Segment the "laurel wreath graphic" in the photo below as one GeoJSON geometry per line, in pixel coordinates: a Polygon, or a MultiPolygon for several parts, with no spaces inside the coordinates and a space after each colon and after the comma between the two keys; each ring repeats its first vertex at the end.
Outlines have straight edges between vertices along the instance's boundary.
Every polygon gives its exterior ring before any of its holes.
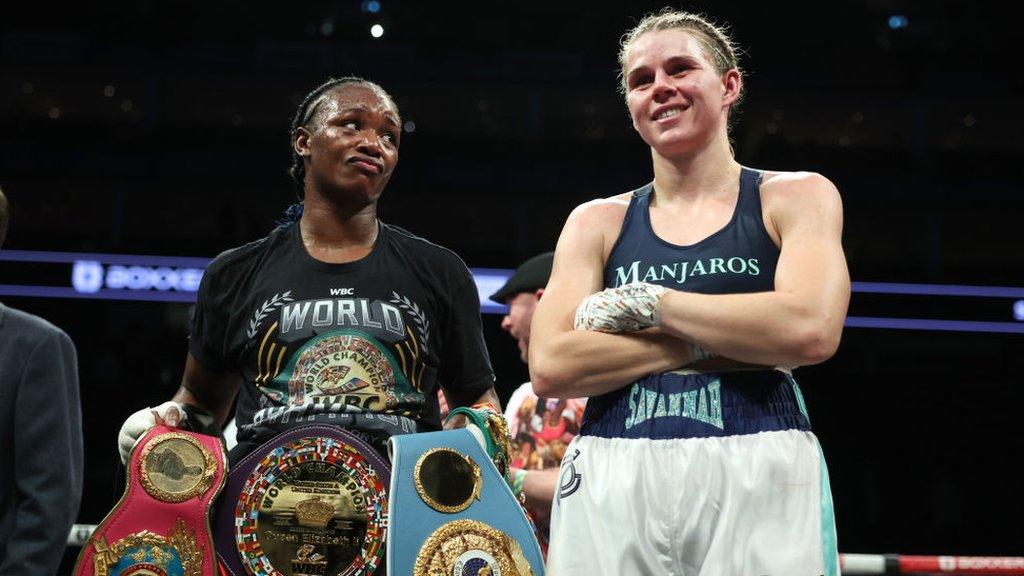
{"type": "Polygon", "coordinates": [[[282,294],[276,294],[272,297],[264,302],[261,307],[257,310],[249,324],[249,328],[247,332],[247,338],[250,339],[255,336],[260,324],[270,311],[292,301],[290,290],[282,294]]]}
{"type": "Polygon", "coordinates": [[[393,297],[390,301],[406,311],[411,315],[421,338],[421,347],[424,352],[428,354],[428,344],[430,324],[424,312],[420,309],[418,305],[406,297],[400,295],[393,291],[393,297]]]}

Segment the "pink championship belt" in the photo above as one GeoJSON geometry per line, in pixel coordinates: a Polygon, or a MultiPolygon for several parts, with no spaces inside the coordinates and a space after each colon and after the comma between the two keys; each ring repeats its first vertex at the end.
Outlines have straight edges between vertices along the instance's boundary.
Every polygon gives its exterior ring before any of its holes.
{"type": "Polygon", "coordinates": [[[226,475],[226,459],[220,440],[213,437],[157,425],[145,435],[132,451],[127,471],[127,484],[122,498],[102,522],[83,547],[75,566],[74,576],[214,576],[218,573],[209,521],[209,513],[214,499],[221,489],[226,475]]]}

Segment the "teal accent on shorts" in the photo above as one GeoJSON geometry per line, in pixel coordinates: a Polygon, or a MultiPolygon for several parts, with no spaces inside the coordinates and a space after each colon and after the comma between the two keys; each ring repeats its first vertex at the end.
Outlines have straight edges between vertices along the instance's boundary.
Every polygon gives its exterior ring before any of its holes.
{"type": "Polygon", "coordinates": [[[820,466],[821,527],[822,533],[822,541],[824,576],[840,576],[838,565],[838,542],[835,524],[834,510],[827,466],[819,443],[818,447],[820,466]]]}
{"type": "Polygon", "coordinates": [[[807,419],[808,424],[810,424],[810,420],[805,401],[799,386],[792,376],[787,376],[788,379],[792,386],[797,402],[799,408],[804,417],[807,419]]]}

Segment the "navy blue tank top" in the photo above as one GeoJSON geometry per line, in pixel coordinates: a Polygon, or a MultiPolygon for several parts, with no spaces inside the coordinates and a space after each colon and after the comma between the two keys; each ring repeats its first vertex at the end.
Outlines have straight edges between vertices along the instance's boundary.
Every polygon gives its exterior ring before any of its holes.
{"type": "MultiPolygon", "coordinates": [[[[809,430],[809,421],[798,386],[789,374],[774,370],[692,374],[669,372],[647,376],[629,386],[589,399],[580,434],[606,437],[649,438],[657,439],[720,436],[792,429],[809,430]]],[[[634,282],[645,282],[683,291],[710,294],[747,293],[773,290],[779,251],[765,229],[760,200],[761,172],[744,167],[741,171],[739,193],[732,218],[723,228],[697,243],[687,246],[674,245],[658,237],[653,230],[648,212],[654,184],[649,184],[633,192],[619,236],[609,256],[604,271],[604,287],[615,287],[634,282]]]]}
{"type": "Polygon", "coordinates": [[[650,221],[649,206],[653,191],[652,183],[633,192],[619,237],[610,253],[604,272],[605,287],[615,287],[634,282],[645,282],[683,291],[712,294],[755,292],[773,290],[775,269],[780,253],[764,228],[759,191],[761,172],[742,167],[738,200],[732,217],[726,226],[696,244],[685,246],[670,244],[655,235],[650,221]]]}

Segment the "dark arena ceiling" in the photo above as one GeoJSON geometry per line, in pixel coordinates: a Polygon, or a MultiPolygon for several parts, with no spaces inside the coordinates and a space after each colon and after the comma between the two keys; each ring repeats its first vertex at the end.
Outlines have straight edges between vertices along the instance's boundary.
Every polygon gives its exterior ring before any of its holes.
{"type": "MultiPolygon", "coordinates": [[[[0,183],[13,208],[5,249],[208,257],[265,235],[296,196],[286,172],[290,162],[289,123],[303,95],[329,77],[354,74],[375,80],[395,96],[405,124],[398,167],[381,201],[381,218],[457,251],[471,267],[513,268],[529,256],[552,249],[568,213],[581,202],[634,189],[652,178],[649,150],[632,129],[617,83],[617,41],[640,17],[663,6],[654,2],[425,2],[406,0],[272,2],[137,1],[5,4],[0,32],[0,183]]],[[[819,171],[838,185],[845,209],[844,245],[853,281],[1023,287],[1024,77],[1019,72],[1019,23],[996,2],[864,0],[831,2],[693,2],[673,4],[728,24],[741,50],[747,96],[733,118],[732,139],[738,161],[758,169],[819,171]]],[[[800,370],[815,429],[832,469],[841,550],[845,552],[1020,554],[1020,481],[1004,469],[1024,449],[1019,420],[1022,335],[958,332],[848,329],[839,352],[829,363],[800,370]]],[[[80,522],[97,523],[109,509],[118,425],[134,410],[168,400],[180,381],[189,311],[187,305],[3,297],[3,302],[47,317],[65,329],[79,345],[87,455],[86,492],[80,522]]],[[[855,292],[849,314],[1011,321],[1010,302],[946,296],[912,301],[855,292]]],[[[500,315],[484,314],[484,332],[503,396],[528,377],[511,338],[499,328],[500,315]]]]}

